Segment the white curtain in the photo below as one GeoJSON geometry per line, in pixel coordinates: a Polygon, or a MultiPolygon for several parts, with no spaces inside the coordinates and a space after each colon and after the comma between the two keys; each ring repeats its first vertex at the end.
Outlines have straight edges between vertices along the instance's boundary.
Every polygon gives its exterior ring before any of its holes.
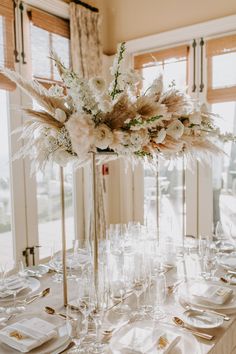
{"type": "MultiPolygon", "coordinates": [[[[102,72],[102,48],[101,43],[100,16],[98,12],[94,12],[78,4],[71,2],[70,5],[70,25],[71,47],[72,66],[74,71],[81,77],[89,78],[95,76],[100,76],[102,72]]],[[[78,171],[79,176],[78,180],[80,184],[78,192],[84,196],[77,203],[83,203],[84,226],[82,235],[80,232],[79,237],[83,244],[86,239],[91,233],[93,229],[94,220],[92,212],[92,202],[93,202],[92,187],[91,168],[85,167],[82,171],[78,171]]],[[[97,204],[96,208],[99,228],[97,232],[100,239],[105,237],[106,227],[102,178],[101,167],[97,167],[96,172],[97,194],[97,204]]]]}

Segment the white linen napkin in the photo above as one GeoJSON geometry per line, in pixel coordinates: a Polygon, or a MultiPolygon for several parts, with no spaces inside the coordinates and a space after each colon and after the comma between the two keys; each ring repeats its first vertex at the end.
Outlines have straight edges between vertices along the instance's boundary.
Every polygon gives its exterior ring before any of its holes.
{"type": "Polygon", "coordinates": [[[171,350],[179,341],[181,337],[171,332],[164,329],[156,329],[152,330],[151,328],[147,328],[133,327],[118,341],[124,346],[121,352],[123,354],[145,354],[152,353],[155,349],[155,353],[158,346],[160,337],[166,338],[166,346],[162,350],[162,354],[168,354],[171,350]]]}
{"type": "Polygon", "coordinates": [[[227,287],[210,284],[201,284],[197,283],[199,284],[194,284],[190,289],[191,295],[192,295],[198,299],[198,300],[206,302],[210,304],[223,305],[230,297],[233,293],[233,290],[227,287]]]}
{"type": "Polygon", "coordinates": [[[35,348],[39,346],[53,338],[57,336],[56,326],[50,323],[39,318],[33,318],[20,321],[6,327],[0,331],[0,339],[2,342],[19,351],[26,353],[35,348]],[[23,337],[21,340],[11,335],[16,331],[19,332],[23,337]]]}
{"type": "Polygon", "coordinates": [[[23,279],[19,277],[15,276],[8,278],[5,281],[6,284],[7,282],[7,286],[5,285],[1,287],[0,288],[0,298],[4,298],[9,296],[12,295],[11,290],[18,290],[20,291],[25,289],[28,288],[27,282],[23,279]]]}

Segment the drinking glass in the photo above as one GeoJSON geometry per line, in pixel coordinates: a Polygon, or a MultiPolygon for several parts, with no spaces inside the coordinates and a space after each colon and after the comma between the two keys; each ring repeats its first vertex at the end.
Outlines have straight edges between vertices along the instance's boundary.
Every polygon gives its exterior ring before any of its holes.
{"type": "Polygon", "coordinates": [[[140,297],[143,292],[144,292],[145,288],[144,266],[143,259],[143,255],[141,254],[136,254],[134,258],[134,273],[133,288],[132,286],[133,291],[136,296],[137,300],[137,308],[135,312],[132,314],[135,316],[142,317],[144,314],[143,310],[140,307],[140,297]]]}
{"type": "Polygon", "coordinates": [[[75,343],[75,347],[68,352],[69,353],[85,353],[85,351],[83,347],[83,341],[88,331],[88,322],[86,318],[82,315],[80,309],[79,309],[74,306],[67,305],[67,328],[68,334],[73,342],[75,343]]]}
{"type": "Polygon", "coordinates": [[[28,281],[25,274],[24,270],[24,266],[22,261],[19,262],[14,264],[10,266],[10,270],[8,271],[6,280],[4,285],[9,294],[13,295],[13,306],[8,307],[6,311],[8,314],[12,314],[19,313],[25,311],[26,307],[22,305],[17,304],[17,295],[22,289],[27,287],[27,283],[28,281]],[[17,277],[21,283],[22,283],[20,287],[14,287],[14,286],[11,281],[10,282],[7,278],[11,276],[11,271],[12,269],[16,269],[16,272],[17,270],[15,277],[17,281],[17,277]]]}
{"type": "Polygon", "coordinates": [[[154,308],[152,315],[155,320],[159,320],[165,317],[165,313],[161,307],[165,303],[166,297],[166,279],[164,274],[162,273],[161,273],[157,275],[155,280],[154,283],[154,290],[153,294],[154,308]]]}
{"type": "Polygon", "coordinates": [[[61,272],[62,270],[62,257],[61,252],[53,250],[55,249],[53,248],[52,247],[51,258],[51,259],[49,263],[50,267],[51,267],[55,270],[56,274],[52,276],[53,283],[54,282],[61,283],[63,278],[63,276],[61,272]]]}
{"type": "Polygon", "coordinates": [[[217,279],[214,275],[217,269],[217,259],[216,254],[217,256],[217,251],[213,244],[207,249],[204,259],[204,278],[207,280],[215,280],[217,279]]]}

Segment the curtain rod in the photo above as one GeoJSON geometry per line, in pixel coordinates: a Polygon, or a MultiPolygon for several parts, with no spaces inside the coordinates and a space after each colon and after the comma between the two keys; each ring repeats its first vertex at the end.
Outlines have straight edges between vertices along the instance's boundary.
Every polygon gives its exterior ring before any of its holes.
{"type": "Polygon", "coordinates": [[[73,2],[86,8],[92,11],[93,12],[97,12],[97,13],[99,12],[98,8],[92,6],[80,0],[74,0],[71,2],[73,2]]]}

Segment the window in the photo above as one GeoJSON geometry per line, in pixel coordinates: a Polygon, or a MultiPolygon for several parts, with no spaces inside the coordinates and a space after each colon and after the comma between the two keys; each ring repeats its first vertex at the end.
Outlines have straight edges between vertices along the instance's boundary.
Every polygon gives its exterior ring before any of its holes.
{"type": "MultiPolygon", "coordinates": [[[[59,55],[66,66],[70,66],[70,52],[69,25],[68,21],[35,9],[31,9],[29,16],[31,22],[30,41],[31,45],[32,71],[33,77],[43,84],[49,86],[55,83],[60,84],[59,79],[60,79],[52,59],[49,59],[53,50],[59,55]]],[[[38,242],[40,246],[39,253],[39,258],[43,259],[50,256],[52,246],[57,249],[61,249],[61,210],[60,187],[60,169],[58,165],[47,166],[46,171],[37,173],[37,204],[38,226],[38,242]]],[[[64,169],[64,189],[66,212],[66,223],[67,247],[71,249],[74,236],[74,229],[73,206],[72,194],[73,184],[71,167],[64,169]]]]}
{"type": "MultiPolygon", "coordinates": [[[[173,237],[181,239],[185,231],[185,174],[184,161],[182,158],[171,165],[159,157],[158,164],[158,173],[156,174],[150,169],[145,166],[144,173],[144,221],[148,224],[156,227],[160,236],[169,237],[173,237]]],[[[188,45],[181,46],[135,56],[134,61],[134,67],[140,70],[143,77],[143,83],[142,92],[146,91],[154,79],[162,73],[164,74],[164,86],[167,88],[174,84],[180,89],[185,89],[188,81],[188,45]]]]}
{"type": "MultiPolygon", "coordinates": [[[[236,58],[236,35],[231,35],[225,37],[217,38],[207,41],[206,53],[208,66],[208,85],[207,96],[213,112],[219,114],[218,124],[223,132],[230,132],[236,134],[236,68],[235,64],[236,58]]],[[[228,231],[234,227],[231,231],[236,234],[235,226],[236,216],[235,208],[236,198],[236,149],[235,144],[229,143],[225,143],[223,147],[227,155],[221,157],[215,158],[214,164],[213,183],[213,223],[215,228],[217,221],[221,221],[224,227],[228,231]]]]}

